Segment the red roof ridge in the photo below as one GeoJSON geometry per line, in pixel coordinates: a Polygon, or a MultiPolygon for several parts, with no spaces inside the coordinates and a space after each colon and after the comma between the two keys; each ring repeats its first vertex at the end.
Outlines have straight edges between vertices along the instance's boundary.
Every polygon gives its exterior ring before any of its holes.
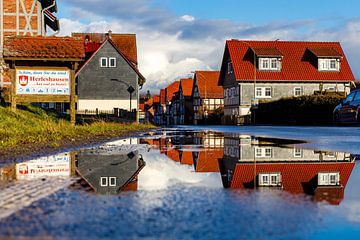
{"type": "Polygon", "coordinates": [[[274,42],[287,43],[341,43],[338,41],[315,41],[293,40],[255,40],[237,39],[229,39],[225,41],[228,42],[234,41],[243,42],[257,42],[270,43],[274,42]]]}

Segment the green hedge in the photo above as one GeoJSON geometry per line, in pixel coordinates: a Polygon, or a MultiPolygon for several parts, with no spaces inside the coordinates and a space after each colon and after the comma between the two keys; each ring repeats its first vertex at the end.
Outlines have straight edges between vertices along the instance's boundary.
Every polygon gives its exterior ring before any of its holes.
{"type": "Polygon", "coordinates": [[[327,125],[332,124],[333,117],[332,115],[335,107],[344,96],[343,94],[333,93],[328,93],[326,94],[316,94],[297,97],[285,98],[276,101],[266,102],[260,102],[259,108],[255,113],[256,124],[274,124],[297,125],[327,125]]]}

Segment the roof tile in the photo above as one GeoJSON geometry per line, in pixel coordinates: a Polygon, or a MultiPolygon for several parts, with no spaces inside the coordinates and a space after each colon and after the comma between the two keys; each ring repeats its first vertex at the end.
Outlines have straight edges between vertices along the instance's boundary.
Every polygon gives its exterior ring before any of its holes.
{"type": "Polygon", "coordinates": [[[4,45],[4,57],[29,58],[64,59],[81,59],[85,58],[85,52],[82,39],[78,38],[68,37],[30,37],[26,36],[22,37],[16,36],[18,37],[11,37],[5,38],[4,45]]]}
{"type": "Polygon", "coordinates": [[[281,41],[255,41],[229,40],[226,43],[226,49],[228,49],[233,65],[236,78],[239,81],[262,81],[344,81],[354,81],[355,79],[341,46],[339,42],[303,42],[281,41]],[[251,49],[258,49],[261,48],[275,48],[281,52],[283,56],[282,61],[282,70],[278,72],[270,71],[257,71],[255,77],[254,72],[254,67],[252,51],[251,49]],[[332,49],[344,57],[341,60],[341,70],[338,72],[320,72],[307,52],[308,49],[332,49]]]}

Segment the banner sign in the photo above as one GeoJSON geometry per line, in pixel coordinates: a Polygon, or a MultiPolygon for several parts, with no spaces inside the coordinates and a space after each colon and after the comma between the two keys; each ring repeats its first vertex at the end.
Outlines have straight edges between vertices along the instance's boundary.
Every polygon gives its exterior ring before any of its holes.
{"type": "Polygon", "coordinates": [[[64,153],[56,155],[32,160],[27,162],[16,164],[16,178],[19,180],[28,180],[36,178],[49,177],[53,176],[58,177],[67,177],[71,175],[71,160],[70,153],[64,153]]]}
{"type": "Polygon", "coordinates": [[[16,94],[23,95],[23,94],[32,95],[70,95],[70,70],[44,70],[22,69],[16,69],[16,94]]]}

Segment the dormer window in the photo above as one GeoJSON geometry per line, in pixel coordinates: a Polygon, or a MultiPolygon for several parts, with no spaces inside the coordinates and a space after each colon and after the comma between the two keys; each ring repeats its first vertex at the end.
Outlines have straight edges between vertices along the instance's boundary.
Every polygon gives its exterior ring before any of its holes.
{"type": "Polygon", "coordinates": [[[259,58],[259,70],[264,71],[280,71],[281,69],[281,63],[280,59],[276,58],[259,58]]]}
{"type": "Polygon", "coordinates": [[[259,173],[258,178],[258,185],[261,187],[281,187],[282,183],[281,182],[281,173],[279,172],[277,173],[259,173]]]}
{"type": "Polygon", "coordinates": [[[340,185],[340,173],[338,172],[321,172],[323,173],[318,173],[318,185],[321,186],[333,186],[340,185]]]}
{"type": "Polygon", "coordinates": [[[340,63],[339,59],[331,58],[319,58],[318,61],[318,70],[321,71],[340,71],[340,63]]]}
{"type": "Polygon", "coordinates": [[[336,49],[332,48],[308,48],[308,49],[318,60],[318,71],[340,71],[340,60],[343,56],[336,49]]]}

